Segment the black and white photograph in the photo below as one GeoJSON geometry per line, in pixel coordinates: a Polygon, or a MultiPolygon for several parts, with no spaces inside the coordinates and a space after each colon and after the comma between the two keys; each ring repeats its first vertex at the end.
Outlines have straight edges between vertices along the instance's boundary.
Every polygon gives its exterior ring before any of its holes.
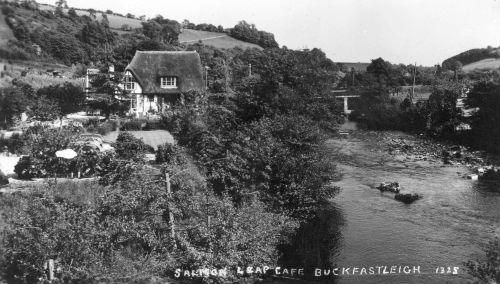
{"type": "Polygon", "coordinates": [[[180,283],[245,284],[328,283],[340,284],[459,283],[500,284],[500,0],[140,0],[0,0],[0,284],[149,284],[180,283]]]}

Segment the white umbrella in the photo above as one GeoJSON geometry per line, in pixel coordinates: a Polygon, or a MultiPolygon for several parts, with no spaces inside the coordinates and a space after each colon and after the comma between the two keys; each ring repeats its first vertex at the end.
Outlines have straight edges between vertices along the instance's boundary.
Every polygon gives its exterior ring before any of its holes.
{"type": "Polygon", "coordinates": [[[64,149],[66,150],[61,150],[56,152],[56,157],[64,158],[67,159],[72,159],[77,156],[77,154],[74,150],[70,149],[64,149]]]}

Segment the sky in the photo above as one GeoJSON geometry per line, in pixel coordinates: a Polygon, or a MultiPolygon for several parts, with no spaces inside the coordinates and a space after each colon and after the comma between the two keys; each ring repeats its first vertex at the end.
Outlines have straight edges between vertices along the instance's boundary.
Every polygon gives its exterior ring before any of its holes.
{"type": "MultiPolygon", "coordinates": [[[[373,59],[380,57],[393,63],[414,64],[429,66],[435,65],[452,56],[472,48],[500,47],[500,0],[302,0],[165,0],[161,1],[143,0],[67,0],[69,6],[77,8],[91,8],[104,11],[108,9],[122,14],[131,13],[137,16],[146,15],[147,19],[158,15],[181,22],[186,19],[196,24],[203,23],[232,27],[241,20],[255,24],[258,29],[273,33],[280,46],[286,46],[290,49],[319,48],[334,62],[369,62],[373,59]]],[[[55,0],[38,0],[39,3],[54,4],[55,0]]]]}

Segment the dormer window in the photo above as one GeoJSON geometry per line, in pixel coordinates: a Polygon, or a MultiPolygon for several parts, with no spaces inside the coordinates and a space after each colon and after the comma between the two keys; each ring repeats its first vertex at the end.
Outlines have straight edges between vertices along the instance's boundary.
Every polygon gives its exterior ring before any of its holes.
{"type": "Polygon", "coordinates": [[[167,76],[165,77],[161,77],[161,81],[160,84],[161,88],[177,88],[177,82],[176,77],[172,76],[167,76]]]}

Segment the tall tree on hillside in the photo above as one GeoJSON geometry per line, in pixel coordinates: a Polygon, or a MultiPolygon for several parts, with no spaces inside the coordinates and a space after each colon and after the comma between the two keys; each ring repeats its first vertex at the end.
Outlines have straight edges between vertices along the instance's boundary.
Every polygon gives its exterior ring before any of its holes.
{"type": "Polygon", "coordinates": [[[95,20],[96,18],[96,10],[94,9],[88,9],[88,11],[90,18],[95,20]]]}
{"type": "Polygon", "coordinates": [[[259,40],[259,32],[255,26],[254,24],[250,24],[243,20],[236,25],[231,30],[231,36],[248,42],[258,44],[259,40]]]}
{"type": "Polygon", "coordinates": [[[178,38],[181,29],[181,25],[177,21],[173,20],[166,19],[159,15],[153,19],[146,22],[142,22],[143,30],[143,34],[151,39],[160,41],[161,42],[169,44],[175,44],[178,42],[178,38]]]}

